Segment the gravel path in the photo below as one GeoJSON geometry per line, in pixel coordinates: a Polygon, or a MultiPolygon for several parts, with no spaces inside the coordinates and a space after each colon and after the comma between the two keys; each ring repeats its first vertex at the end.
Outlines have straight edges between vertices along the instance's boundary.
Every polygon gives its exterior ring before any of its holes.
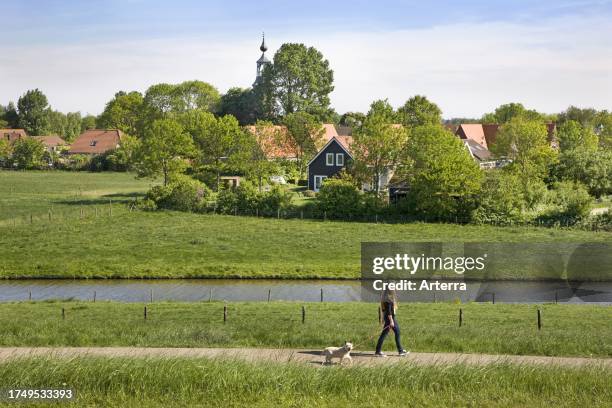
{"type": "MultiPolygon", "coordinates": [[[[118,357],[144,357],[148,358],[163,357],[213,358],[218,357],[242,359],[248,361],[256,361],[297,362],[317,365],[321,365],[323,358],[320,354],[320,350],[242,348],[155,348],[131,347],[0,347],[0,361],[23,357],[54,357],[67,358],[89,356],[118,357]]],[[[357,351],[352,352],[353,364],[358,365],[371,366],[379,364],[390,364],[402,362],[431,365],[438,364],[457,364],[484,365],[496,363],[528,364],[572,366],[600,365],[612,368],[612,359],[599,358],[500,355],[445,353],[418,353],[414,352],[404,357],[400,357],[393,353],[389,353],[387,358],[378,358],[373,356],[373,352],[357,351]]]]}

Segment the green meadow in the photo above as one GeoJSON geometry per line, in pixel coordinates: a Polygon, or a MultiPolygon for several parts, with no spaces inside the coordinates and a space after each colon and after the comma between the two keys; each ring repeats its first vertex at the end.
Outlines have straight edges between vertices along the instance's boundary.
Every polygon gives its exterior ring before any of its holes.
{"type": "MultiPolygon", "coordinates": [[[[41,172],[0,172],[0,278],[196,278],[359,278],[360,241],[475,241],[524,242],[610,241],[612,233],[526,227],[505,227],[418,223],[394,224],[272,219],[172,212],[146,212],[128,209],[128,203],[148,189],[149,182],[125,173],[41,172]]],[[[532,278],[526,270],[524,276],[509,276],[505,278],[532,278]]]]}
{"type": "MultiPolygon", "coordinates": [[[[194,303],[166,302],[147,304],[147,320],[143,319],[145,304],[137,303],[46,301],[6,303],[0,304],[0,346],[98,346],[310,348],[318,350],[331,345],[340,345],[347,340],[353,342],[359,350],[373,350],[381,327],[378,323],[377,304],[356,302],[351,303],[244,302],[227,304],[227,322],[223,322],[223,302],[198,302],[194,303]],[[305,306],[306,318],[302,324],[301,306],[305,306]],[[63,307],[65,315],[63,320],[60,312],[63,307]]],[[[494,304],[403,303],[398,312],[404,346],[410,350],[424,352],[455,352],[523,355],[612,357],[612,307],[605,306],[541,304],[542,329],[537,331],[537,305],[494,304]],[[463,326],[458,325],[459,308],[463,308],[463,326]]],[[[394,350],[393,340],[386,341],[386,350],[394,350]]]]}
{"type": "MultiPolygon", "coordinates": [[[[249,363],[235,360],[174,358],[170,359],[101,358],[51,359],[38,358],[15,360],[0,363],[0,383],[6,388],[71,388],[75,394],[75,400],[58,402],[57,406],[158,407],[179,406],[248,407],[298,407],[309,406],[332,407],[352,407],[357,405],[366,407],[397,406],[438,407],[444,406],[469,407],[609,407],[612,400],[612,371],[601,367],[574,368],[495,365],[482,367],[454,366],[416,366],[402,363],[374,368],[362,367],[321,367],[284,363],[249,363]]],[[[0,401],[0,405],[15,406],[15,402],[0,401]]]]}

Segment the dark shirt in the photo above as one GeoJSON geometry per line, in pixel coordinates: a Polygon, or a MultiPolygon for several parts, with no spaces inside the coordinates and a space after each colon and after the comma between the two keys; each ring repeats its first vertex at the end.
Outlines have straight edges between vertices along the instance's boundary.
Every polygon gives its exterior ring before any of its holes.
{"type": "Polygon", "coordinates": [[[382,303],[382,307],[383,315],[386,316],[390,316],[388,315],[395,316],[394,307],[394,303],[391,301],[385,301],[382,303]]]}

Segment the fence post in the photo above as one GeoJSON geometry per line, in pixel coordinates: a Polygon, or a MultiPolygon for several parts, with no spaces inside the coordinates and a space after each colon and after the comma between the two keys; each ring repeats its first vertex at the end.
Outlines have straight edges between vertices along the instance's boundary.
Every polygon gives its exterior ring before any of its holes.
{"type": "Polygon", "coordinates": [[[434,291],[433,294],[433,303],[436,303],[436,291],[434,291]]]}
{"type": "Polygon", "coordinates": [[[112,216],[112,199],[109,199],[109,216],[112,216]]]}
{"type": "Polygon", "coordinates": [[[212,288],[209,288],[209,300],[207,301],[211,302],[212,300],[212,288]]]}
{"type": "Polygon", "coordinates": [[[65,317],[65,310],[63,306],[61,309],[62,320],[63,319],[64,321],[65,317]]]}
{"type": "Polygon", "coordinates": [[[324,296],[323,292],[323,288],[321,288],[320,291],[320,301],[323,302],[324,296]]]}
{"type": "Polygon", "coordinates": [[[153,303],[153,289],[151,289],[150,292],[150,303],[153,303]]]}
{"type": "Polygon", "coordinates": [[[33,224],[33,216],[34,215],[30,214],[30,224],[33,224]]]}
{"type": "Polygon", "coordinates": [[[278,208],[277,211],[277,219],[280,219],[280,208],[278,208]]]}
{"type": "Polygon", "coordinates": [[[227,305],[224,305],[223,312],[223,322],[226,323],[227,319],[227,305]]]}
{"type": "Polygon", "coordinates": [[[303,210],[301,210],[300,213],[300,218],[303,219],[303,210]]]}
{"type": "Polygon", "coordinates": [[[324,221],[327,220],[326,210],[325,212],[324,210],[324,221]]]}
{"type": "Polygon", "coordinates": [[[459,310],[459,327],[463,326],[462,325],[463,317],[463,312],[461,307],[459,310]]]}
{"type": "Polygon", "coordinates": [[[267,301],[270,302],[271,296],[271,289],[269,289],[268,292],[267,301]]]}
{"type": "Polygon", "coordinates": [[[495,292],[492,292],[492,304],[495,304],[495,292]]]}
{"type": "Polygon", "coordinates": [[[84,208],[80,207],[80,217],[82,220],[83,216],[83,209],[84,208]]]}
{"type": "Polygon", "coordinates": [[[305,313],[305,308],[306,307],[302,306],[302,324],[306,323],[305,322],[305,317],[306,311],[305,313]]]}
{"type": "Polygon", "coordinates": [[[96,300],[96,292],[94,289],[93,297],[93,301],[95,304],[96,300]]]}
{"type": "Polygon", "coordinates": [[[542,325],[541,316],[541,311],[538,307],[537,312],[537,324],[538,330],[541,330],[542,325]]]}
{"type": "Polygon", "coordinates": [[[555,291],[555,304],[559,303],[558,302],[558,291],[555,291]]]}
{"type": "Polygon", "coordinates": [[[52,218],[52,214],[50,209],[49,208],[48,214],[48,218],[51,223],[52,218]]]}
{"type": "Polygon", "coordinates": [[[147,307],[145,304],[144,309],[144,320],[147,320],[147,307]]]}
{"type": "Polygon", "coordinates": [[[29,301],[33,300],[32,299],[32,293],[30,289],[29,294],[29,301]]]}

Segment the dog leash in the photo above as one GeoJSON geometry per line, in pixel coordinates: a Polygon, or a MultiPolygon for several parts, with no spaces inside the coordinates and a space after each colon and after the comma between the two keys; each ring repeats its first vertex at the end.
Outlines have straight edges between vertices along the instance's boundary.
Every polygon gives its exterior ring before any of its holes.
{"type": "MultiPolygon", "coordinates": [[[[368,342],[370,341],[375,337],[380,335],[377,333],[367,338],[365,342],[368,342]]],[[[385,325],[381,331],[381,332],[386,330],[386,329],[390,328],[390,325],[387,325],[386,327],[385,325]]],[[[355,343],[354,345],[355,347],[361,343],[355,343]]]]}

